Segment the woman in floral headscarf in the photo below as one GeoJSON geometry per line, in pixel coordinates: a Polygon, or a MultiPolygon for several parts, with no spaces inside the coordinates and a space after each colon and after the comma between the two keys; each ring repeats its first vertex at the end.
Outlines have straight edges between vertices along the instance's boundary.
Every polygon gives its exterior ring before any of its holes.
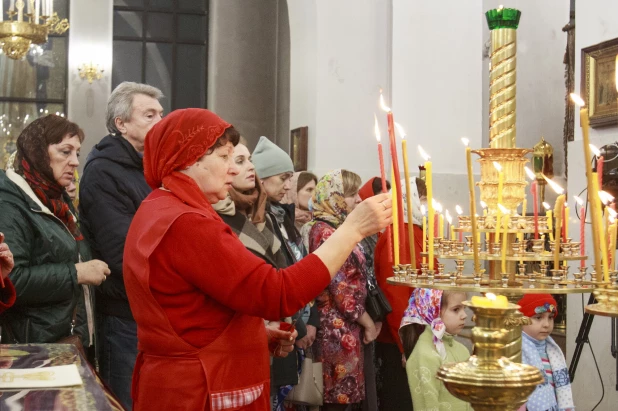
{"type": "Polygon", "coordinates": [[[240,137],[233,127],[215,114],[205,109],[182,109],[170,113],[149,131],[145,139],[144,170],[146,180],[153,191],[141,204],[132,222],[125,244],[124,277],[128,297],[138,328],[139,351],[134,371],[132,393],[134,410],[171,409],[204,410],[240,409],[261,411],[270,409],[268,349],[276,355],[291,350],[297,332],[283,332],[269,342],[262,318],[274,320],[291,315],[317,295],[329,282],[360,239],[381,229],[389,223],[390,201],[387,195],[375,197],[360,206],[321,248],[294,265],[278,270],[250,252],[213,209],[212,204],[225,199],[238,170],[232,160],[233,149],[240,137]]]}
{"type": "MultiPolygon", "coordinates": [[[[365,397],[365,389],[363,343],[368,344],[377,338],[378,331],[369,314],[365,311],[366,287],[366,276],[365,257],[361,248],[357,245],[336,274],[330,284],[316,299],[320,316],[320,328],[316,339],[317,353],[323,364],[324,390],[324,411],[345,409],[348,404],[361,402],[365,397]]],[[[313,198],[313,219],[309,237],[310,252],[317,249],[341,226],[352,211],[360,202],[358,191],[361,181],[359,176],[346,170],[339,169],[328,173],[318,182],[313,198]]]]}
{"type": "Polygon", "coordinates": [[[458,399],[448,392],[443,383],[436,378],[436,374],[441,364],[466,361],[470,356],[466,347],[453,338],[463,330],[466,317],[465,308],[462,303],[466,298],[466,293],[416,288],[410,298],[408,307],[405,311],[399,331],[407,358],[406,369],[414,410],[418,411],[439,410],[464,411],[472,411],[470,404],[458,399]]]}

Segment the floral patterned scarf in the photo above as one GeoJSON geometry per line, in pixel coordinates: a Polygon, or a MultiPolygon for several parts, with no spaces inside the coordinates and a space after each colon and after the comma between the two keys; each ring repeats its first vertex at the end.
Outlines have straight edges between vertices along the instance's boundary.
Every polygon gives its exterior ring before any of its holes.
{"type": "Polygon", "coordinates": [[[440,309],[443,291],[420,288],[416,288],[413,292],[409,300],[408,307],[405,311],[399,329],[410,324],[417,324],[430,326],[433,334],[433,343],[442,359],[446,359],[446,350],[442,339],[446,330],[445,326],[440,316],[440,309]]]}
{"type": "Polygon", "coordinates": [[[313,220],[321,220],[326,222],[337,228],[344,222],[348,214],[348,209],[344,199],[344,194],[342,174],[342,169],[336,169],[326,174],[319,180],[312,198],[313,220]]]}

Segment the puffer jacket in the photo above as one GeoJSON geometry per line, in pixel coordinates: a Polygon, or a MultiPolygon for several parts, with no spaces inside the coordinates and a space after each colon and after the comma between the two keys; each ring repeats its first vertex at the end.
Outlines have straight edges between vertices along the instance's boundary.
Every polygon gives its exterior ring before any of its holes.
{"type": "MultiPolygon", "coordinates": [[[[72,318],[77,305],[77,323],[74,332],[80,335],[85,346],[90,346],[83,287],[78,284],[75,264],[81,260],[86,261],[90,259],[90,253],[85,241],[77,242],[64,224],[45,207],[36,196],[24,178],[17,174],[12,170],[0,171],[0,231],[5,234],[6,241],[14,256],[15,266],[9,277],[16,289],[16,300],[13,306],[0,315],[0,322],[3,326],[2,342],[37,343],[51,343],[70,335],[72,318]]],[[[65,200],[72,206],[67,195],[65,200]]]]}

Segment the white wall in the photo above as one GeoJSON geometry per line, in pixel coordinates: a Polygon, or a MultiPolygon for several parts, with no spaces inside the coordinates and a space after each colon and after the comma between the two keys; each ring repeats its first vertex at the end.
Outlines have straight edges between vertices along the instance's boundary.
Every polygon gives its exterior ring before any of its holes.
{"type": "MultiPolygon", "coordinates": [[[[581,70],[581,49],[598,43],[618,37],[618,3],[614,0],[576,1],[576,43],[575,47],[576,63],[575,77],[576,81],[575,89],[579,94],[581,70]]],[[[610,318],[595,316],[590,334],[591,345],[600,368],[605,391],[604,401],[597,410],[614,410],[618,401],[618,393],[616,389],[616,372],[615,361],[610,352],[610,318]]],[[[591,410],[602,396],[600,382],[589,347],[586,345],[580,360],[573,385],[573,390],[576,406],[582,410],[591,410]]],[[[575,141],[569,143],[569,171],[568,192],[573,195],[578,194],[586,187],[585,166],[583,157],[582,136],[579,115],[575,115],[575,141]]],[[[582,319],[582,305],[580,296],[569,296],[568,301],[567,330],[567,358],[570,362],[575,345],[575,341],[582,319]]],[[[604,129],[590,129],[591,142],[599,147],[618,140],[618,133],[616,126],[604,129]]],[[[587,253],[589,257],[588,267],[592,265],[593,253],[590,225],[586,231],[587,253]]],[[[572,214],[570,229],[571,233],[579,233],[579,222],[572,214]]],[[[585,294],[583,300],[587,303],[589,295],[585,294]]]]}
{"type": "Polygon", "coordinates": [[[101,138],[108,134],[105,124],[105,113],[107,100],[111,92],[112,49],[113,31],[113,0],[82,0],[71,2],[69,19],[70,25],[69,34],[68,119],[78,124],[84,130],[86,137],[81,150],[83,154],[80,167],[81,172],[87,155],[95,144],[99,142],[101,138]],[[84,63],[90,63],[97,64],[104,69],[103,78],[90,84],[79,77],[77,67],[84,63]]]}
{"type": "Polygon", "coordinates": [[[333,168],[347,168],[358,173],[365,179],[378,174],[378,161],[373,128],[373,113],[378,111],[378,89],[387,87],[387,37],[389,33],[388,12],[389,1],[385,0],[362,2],[347,0],[332,2],[309,0],[288,0],[291,36],[291,115],[290,128],[309,126],[308,168],[320,176],[333,168]]]}

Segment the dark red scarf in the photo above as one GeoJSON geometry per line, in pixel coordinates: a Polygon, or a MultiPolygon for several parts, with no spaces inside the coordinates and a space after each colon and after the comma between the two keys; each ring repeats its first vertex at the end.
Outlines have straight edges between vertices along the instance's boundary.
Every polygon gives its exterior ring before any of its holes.
{"type": "Polygon", "coordinates": [[[24,177],[40,201],[66,226],[77,241],[83,240],[83,236],[78,227],[74,216],[71,212],[68,204],[64,201],[63,196],[65,189],[56,182],[49,179],[33,168],[25,158],[22,158],[21,167],[24,177]]]}

